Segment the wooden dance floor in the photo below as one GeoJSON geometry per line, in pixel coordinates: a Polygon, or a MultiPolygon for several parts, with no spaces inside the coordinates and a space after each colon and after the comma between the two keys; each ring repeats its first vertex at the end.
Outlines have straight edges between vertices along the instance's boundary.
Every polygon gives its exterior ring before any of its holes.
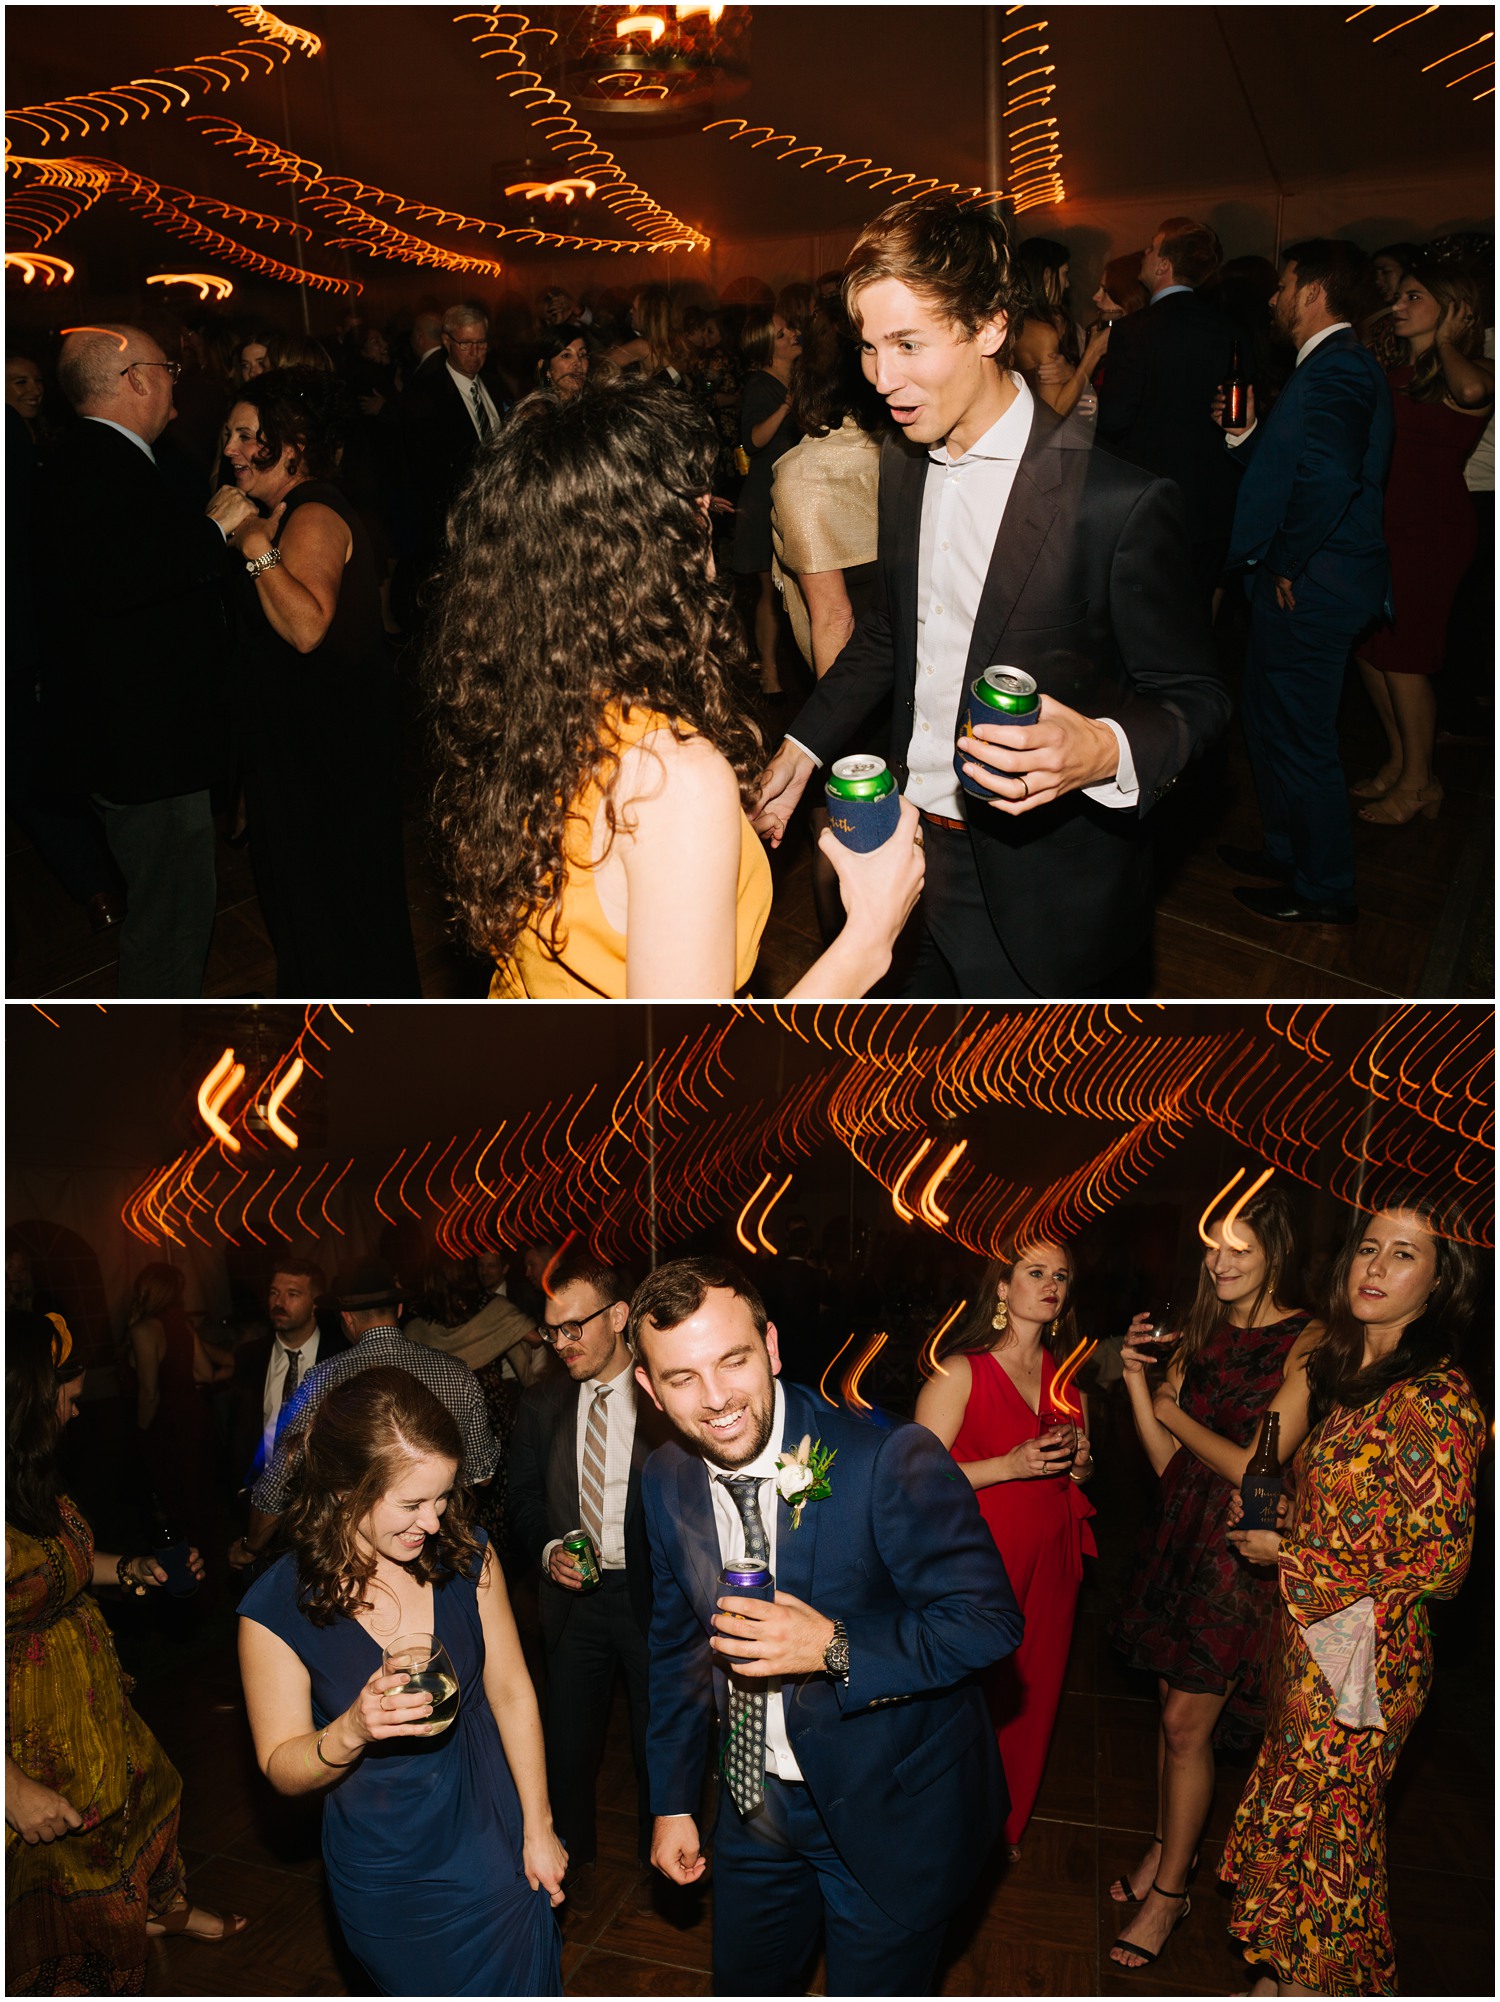
{"type": "MultiPolygon", "coordinates": [[[[1236,881],[1214,855],[1217,842],[1256,846],[1259,836],[1253,786],[1236,722],[1226,740],[1202,766],[1190,771],[1157,813],[1159,890],[1154,993],[1159,998],[1488,998],[1493,992],[1494,751],[1488,743],[1441,744],[1436,760],[1447,794],[1439,820],[1389,828],[1354,821],[1360,923],[1342,929],[1268,924],[1245,911],[1231,895],[1236,881]]],[[[13,822],[7,827],[7,992],[14,998],[108,1000],[115,991],[115,945],[111,936],[96,937],[13,822]]],[[[212,998],[264,998],[274,993],[275,964],[255,894],[248,854],[219,841],[219,906],[205,992],[212,998]]],[[[458,951],[445,931],[442,899],[417,821],[423,787],[415,783],[409,805],[407,888],[426,998],[481,998],[489,969],[458,951]]],[[[796,831],[776,860],[776,897],[751,992],[777,999],[796,981],[821,950],[810,890],[809,850],[805,832],[796,831]]],[[[1351,678],[1346,688],[1342,732],[1345,768],[1351,779],[1371,772],[1381,759],[1369,703],[1351,678]]],[[[1226,675],[1236,691],[1242,647],[1237,611],[1227,602],[1215,632],[1226,675]]],[[[759,714],[763,735],[774,744],[801,699],[794,692],[784,708],[759,714]]],[[[784,685],[796,691],[803,682],[783,646],[784,685]]]]}
{"type": "MultiPolygon", "coordinates": [[[[1121,1669],[1103,1631],[1130,1559],[1146,1493],[1131,1462],[1110,1446],[1116,1476],[1095,1489],[1101,1559],[1089,1564],[1054,1749],[1020,1861],[990,1876],[951,1930],[940,1983],[944,1995],[1230,1994],[1249,1985],[1225,1928],[1229,1895],[1214,1884],[1213,1867],[1249,1769],[1249,1756],[1223,1757],[1191,1913],[1157,1968],[1128,1974],[1107,1959],[1122,1916],[1106,1886],[1135,1861],[1153,1828],[1156,1706],[1150,1683],[1121,1669]]],[[[146,1991],[174,1995],[335,1995],[371,1993],[342,1945],[324,1892],[316,1807],[279,1800],[259,1776],[250,1748],[226,1616],[180,1663],[140,1682],[136,1701],[178,1764],[185,1783],[182,1836],[194,1899],[247,1913],[253,1926],[226,1947],[156,1941],[146,1991]]],[[[1492,1556],[1482,1546],[1465,1592],[1452,1606],[1434,1606],[1438,1664],[1432,1700],[1403,1757],[1390,1804],[1391,1901],[1403,1991],[1444,1997],[1494,1992],[1494,1692],[1492,1556]]],[[[565,1991],[573,1995],[709,1994],[713,1888],[684,1894],[660,1881],[652,1915],[634,1912],[634,1785],[622,1696],[618,1698],[600,1783],[598,1900],[590,1915],[563,1914],[565,1991]]],[[[534,1609],[517,1607],[534,1637],[534,1609]]]]}

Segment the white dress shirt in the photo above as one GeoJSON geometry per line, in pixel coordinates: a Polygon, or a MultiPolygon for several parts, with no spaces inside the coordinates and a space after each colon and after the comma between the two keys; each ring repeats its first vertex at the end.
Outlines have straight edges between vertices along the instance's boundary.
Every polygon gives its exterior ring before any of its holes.
{"type": "MultiPolygon", "coordinates": [[[[722,1473],[756,1478],[761,1484],[759,1491],[760,1514],[766,1530],[769,1553],[767,1561],[774,1579],[776,1569],[778,1518],[775,1464],[781,1453],[785,1422],[785,1400],[780,1382],[775,1382],[772,1433],[760,1456],[742,1467],[721,1470],[705,1459],[722,1564],[743,1561],[746,1550],[744,1525],[733,1497],[716,1476],[722,1473]]],[[[803,1775],[788,1740],[781,1681],[756,1677],[752,1686],[765,1688],[767,1696],[766,1733],[766,1769],[784,1781],[802,1781],[803,1775]]]]}
{"type": "Polygon", "coordinates": [[[283,1388],[293,1353],[297,1358],[297,1384],[299,1389],[317,1361],[320,1343],[320,1331],[315,1324],[312,1332],[295,1351],[275,1336],[267,1367],[263,1398],[262,1465],[269,1465],[274,1452],[276,1430],[281,1408],[283,1388]]]}
{"type": "Polygon", "coordinates": [[[463,403],[478,436],[493,436],[500,426],[500,415],[484,384],[479,377],[467,377],[450,363],[446,364],[449,375],[461,395],[463,403]],[[473,393],[476,387],[488,417],[490,427],[488,433],[482,432],[474,406],[473,393]]]}
{"type": "MultiPolygon", "coordinates": [[[[605,1461],[603,1500],[603,1540],[599,1555],[603,1570],[624,1570],[627,1563],[624,1530],[636,1417],[637,1387],[632,1363],[628,1360],[616,1377],[607,1379],[605,1461]]],[[[575,1451],[576,1474],[581,1495],[586,1427],[600,1379],[592,1379],[578,1385],[575,1451]]],[[[551,1554],[564,1540],[556,1537],[546,1544],[541,1554],[542,1571],[549,1572],[551,1554]]]]}

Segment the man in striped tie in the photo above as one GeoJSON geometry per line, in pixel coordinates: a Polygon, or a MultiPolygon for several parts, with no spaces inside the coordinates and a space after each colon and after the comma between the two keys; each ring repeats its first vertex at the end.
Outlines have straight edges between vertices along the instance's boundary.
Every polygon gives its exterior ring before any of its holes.
{"type": "Polygon", "coordinates": [[[649,1401],[638,1395],[624,1338],[629,1288],[623,1275],[575,1240],[553,1265],[547,1289],[542,1333],[568,1374],[524,1392],[508,1456],[512,1545],[527,1567],[540,1571],[540,1612],[547,1670],[545,1725],[549,1790],[556,1828],[569,1850],[567,1902],[577,1912],[591,1909],[597,1898],[595,1789],[617,1670],[625,1675],[638,1789],[637,1909],[650,1910],[650,1821],[646,1788],[647,1646],[651,1598],[650,1567],[640,1495],[641,1467],[667,1432],[649,1401]],[[598,1557],[599,1583],[587,1586],[563,1539],[580,1527],[588,1532],[598,1557]]]}

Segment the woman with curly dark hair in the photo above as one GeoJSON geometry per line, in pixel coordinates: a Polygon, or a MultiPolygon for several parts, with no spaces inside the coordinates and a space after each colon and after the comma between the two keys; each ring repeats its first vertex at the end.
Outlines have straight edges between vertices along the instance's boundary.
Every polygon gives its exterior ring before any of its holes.
{"type": "Polygon", "coordinates": [[[274,1789],[288,1796],[326,1790],[322,1840],[328,1883],[345,1938],[384,1994],[540,1995],[561,1993],[555,1906],[561,1899],[567,1852],[553,1831],[539,1715],[498,1563],[457,1475],[463,1450],[456,1420],[425,1386],[403,1369],[372,1368],[344,1382],[324,1398],[301,1440],[298,1490],[284,1520],[291,1546],[241,1601],[240,1664],[258,1763],[274,1789]],[[434,1698],[385,1664],[417,1641],[445,1649],[458,1685],[456,1715],[434,1721],[434,1698]]]}
{"type": "MultiPolygon", "coordinates": [[[[717,440],[703,412],[664,382],[625,382],[564,402],[543,393],[525,400],[478,463],[450,518],[452,557],[428,657],[436,714],[435,821],[463,927],[474,947],[496,958],[495,998],[729,998],[749,980],[771,899],[770,867],[743,811],[759,776],[761,748],[735,709],[730,674],[743,658],[727,592],[715,580],[707,509],[717,440]]],[[[870,856],[839,848],[835,859],[850,915],[843,934],[791,991],[794,997],[856,998],[880,977],[922,880],[913,809],[904,806],[897,834],[870,856]]]]}
{"type": "Polygon", "coordinates": [[[237,489],[263,510],[229,537],[246,561],[242,613],[244,784],[256,885],[276,955],[280,997],[415,996],[420,990],[405,895],[395,675],[383,634],[376,557],[359,514],[335,483],[343,448],[357,420],[349,390],[329,372],[299,368],[268,373],[247,384],[229,416],[225,449],[237,489]]]}
{"type": "Polygon", "coordinates": [[[1231,1528],[1228,1537],[1248,1563],[1262,1568],[1281,1604],[1273,1712],[1218,1872],[1236,1891],[1230,1927],[1260,1979],[1250,1994],[1394,1994],[1398,1984],[1387,1892],[1385,1798],[1400,1754],[1425,1706],[1434,1666],[1428,1601],[1453,1597],[1464,1580],[1474,1543],[1477,1468],[1490,1439],[1487,1418],[1456,1358],[1478,1301],[1474,1254],[1416,1193],[1358,1217],[1329,1278],[1329,1333],[1306,1367],[1314,1427],[1295,1459],[1296,1492],[1277,1531],[1231,1528]]]}
{"type": "Polygon", "coordinates": [[[1077,1340],[1072,1304],[1073,1264],[1067,1245],[1041,1240],[991,1262],[978,1283],[971,1315],[940,1344],[931,1375],[919,1394],[914,1415],[947,1446],[971,1486],[1000,1553],[1026,1623],[1021,1644],[989,1677],[990,1700],[1010,1801],[1003,1837],[1013,1860],[1031,1818],[1047,1758],[1063,1686],[1085,1556],[1098,1555],[1087,1519],[1095,1513],[1080,1490],[1094,1469],[1085,1408],[1075,1434],[1063,1432],[1048,1397],[1060,1363],[1077,1340]]]}

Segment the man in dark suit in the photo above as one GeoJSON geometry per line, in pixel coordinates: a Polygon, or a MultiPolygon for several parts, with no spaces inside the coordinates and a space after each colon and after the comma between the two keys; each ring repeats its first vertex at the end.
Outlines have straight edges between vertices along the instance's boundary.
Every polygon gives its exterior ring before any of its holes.
{"type": "Polygon", "coordinates": [[[1097,439],[1134,465],[1177,484],[1186,505],[1193,583],[1207,599],[1222,572],[1235,500],[1235,479],[1224,453],[1222,433],[1211,412],[1215,392],[1230,373],[1238,340],[1233,322],[1196,289],[1213,277],[1221,262],[1220,244],[1212,229],[1187,217],[1173,217],[1162,224],[1141,260],[1140,278],[1152,299],[1147,310],[1128,315],[1112,324],[1097,419],[1097,439]]]}
{"type": "Polygon", "coordinates": [[[588,1911],[595,1902],[596,1827],[595,1790],[617,1669],[625,1675],[638,1792],[638,1910],[650,1910],[651,1819],[646,1777],[647,1641],[651,1607],[651,1572],[641,1500],[641,1469],[666,1430],[653,1406],[637,1393],[625,1340],[629,1289],[620,1273],[575,1241],[556,1262],[545,1301],[544,1333],[567,1375],[523,1393],[508,1457],[512,1544],[528,1571],[540,1571],[540,1614],[547,1669],[545,1732],[549,1790],[555,1825],[569,1852],[568,1897],[575,1910],[588,1911]],[[585,1590],[576,1559],[562,1541],[580,1526],[589,1531],[601,1563],[599,1584],[585,1590]]]}
{"type": "Polygon", "coordinates": [[[1383,487],[1395,435],[1391,398],[1379,365],[1354,332],[1364,304],[1365,260],[1350,244],[1323,238],[1290,246],[1272,305],[1277,327],[1298,348],[1296,369],[1264,424],[1254,421],[1227,441],[1243,471],[1233,524],[1229,563],[1246,567],[1252,621],[1243,697],[1244,726],[1262,816],[1262,849],[1220,848],[1220,855],[1236,872],[1267,878],[1266,884],[1235,889],[1236,898],[1259,916],[1280,923],[1345,924],[1356,919],[1352,830],[1336,726],[1348,652],[1386,607],[1390,577],[1383,527],[1383,487]]]}
{"type": "Polygon", "coordinates": [[[222,593],[232,573],[225,538],[256,512],[253,502],[231,488],[221,488],[205,511],[182,504],[164,477],[152,447],[173,415],[176,370],[156,342],[136,327],[106,325],[75,330],[62,345],[58,383],[83,420],[61,441],[40,482],[36,533],[37,611],[47,623],[48,671],[59,678],[67,730],[127,890],[128,914],[120,929],[118,994],[133,998],[199,998],[211,939],[217,893],[210,788],[225,772],[229,639],[222,593]]]}
{"type": "Polygon", "coordinates": [[[1228,716],[1228,697],[1215,669],[1206,614],[1191,590],[1182,504],[1175,489],[1091,448],[1087,436],[1040,404],[1005,364],[1011,347],[1009,263],[1003,230],[993,216],[948,205],[898,204],[865,229],[846,264],[846,299],[863,341],[866,373],[886,400],[901,435],[882,449],[878,551],[884,592],[805,705],[763,779],[756,825],[777,844],[813,769],[861,746],[859,728],[884,695],[894,696],[889,762],[920,812],[927,859],[923,939],[905,991],[914,996],[993,998],[1096,997],[1146,990],[1152,900],[1144,817],[1228,716]],[[1041,719],[1029,727],[982,725],[958,745],[983,802],[961,791],[952,763],[970,683],[993,662],[1029,672],[1041,690],[1041,719]]]}
{"type": "Polygon", "coordinates": [[[1022,1624],[1001,1560],[967,1481],[925,1428],[864,1426],[797,1385],[780,1384],[777,1335],[756,1292],[733,1266],[696,1258],[659,1267],[632,1298],[629,1331],[640,1381],[679,1436],[653,1456],[642,1487],[654,1569],[649,1757],[656,1826],[652,1860],[674,1882],[692,1883],[705,1869],[696,1815],[707,1731],[717,1708],[722,1780],[714,1840],[714,1993],[803,1994],[822,1929],[830,1994],[928,1994],[947,1922],[982,1867],[1006,1809],[1007,1795],[979,1672],[1014,1649],[1022,1624]],[[775,1603],[724,1593],[722,1564],[763,1561],[775,1576],[775,1603]],[[815,1435],[831,1458],[823,1498],[807,1498],[807,1469],[787,1465],[815,1435]]]}
{"type": "Polygon", "coordinates": [[[245,1343],[235,1349],[231,1396],[231,1447],[236,1484],[250,1488],[269,1464],[294,1409],[297,1395],[312,1368],[321,1361],[350,1347],[340,1330],[321,1330],[315,1309],[327,1283],[322,1269],[309,1259],[289,1255],[273,1266],[268,1297],[268,1315],[273,1332],[245,1343]]]}
{"type": "Polygon", "coordinates": [[[398,423],[409,480],[412,530],[417,568],[426,574],[436,564],[442,547],[447,513],[484,442],[498,430],[507,404],[498,384],[485,374],[489,345],[489,323],[479,307],[463,305],[449,309],[442,320],[442,361],[433,360],[416,372],[398,404],[398,423]]]}

